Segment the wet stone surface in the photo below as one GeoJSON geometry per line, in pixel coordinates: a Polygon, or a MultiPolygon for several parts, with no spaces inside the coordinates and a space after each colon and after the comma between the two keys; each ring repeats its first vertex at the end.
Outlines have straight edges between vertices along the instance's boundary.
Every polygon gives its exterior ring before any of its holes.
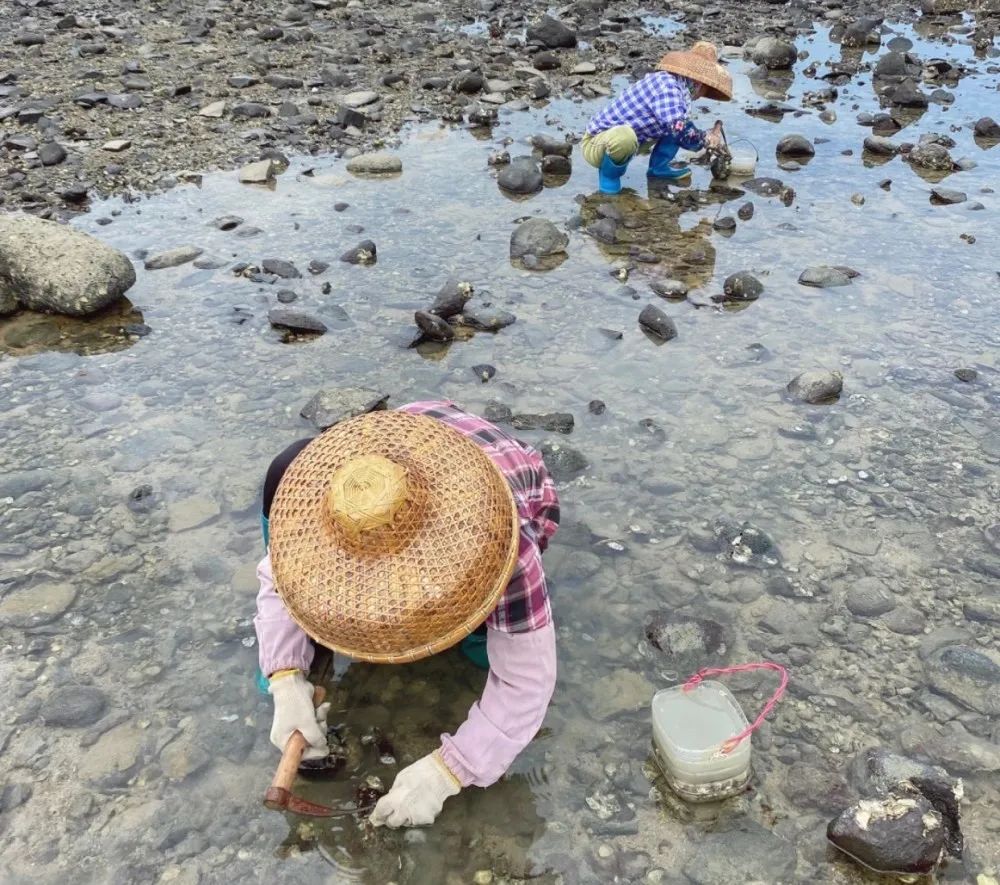
{"type": "MultiPolygon", "coordinates": [[[[914,18],[913,8],[887,9],[883,28],[856,26],[843,47],[838,33],[857,24],[853,4],[810,10],[739,4],[677,11],[680,20],[644,20],[628,10],[551,10],[576,37],[573,49],[522,40],[539,10],[311,3],[278,6],[87,10],[39,4],[0,7],[12,56],[0,68],[0,134],[3,208],[83,212],[72,223],[130,257],[138,276],[127,305],[85,323],[24,312],[0,320],[4,470],[0,472],[1,880],[63,883],[100,860],[107,881],[440,883],[495,882],[866,882],[864,871],[825,842],[829,819],[860,799],[886,798],[881,775],[856,780],[851,759],[873,746],[909,758],[906,778],[964,780],[962,857],[946,860],[944,882],[997,876],[1000,736],[997,731],[998,507],[996,216],[1000,150],[982,119],[996,100],[991,18],[914,18]],[[271,457],[328,421],[388,393],[390,406],[437,396],[490,416],[542,451],[560,489],[564,526],[544,557],[559,641],[560,681],[542,731],[499,784],[450,799],[435,827],[411,833],[373,832],[354,814],[320,823],[282,817],[260,807],[277,755],[268,740],[271,704],[254,685],[260,484],[271,457]],[[684,185],[648,183],[642,157],[629,167],[621,196],[602,196],[575,140],[605,94],[693,32],[740,42],[771,33],[780,42],[727,53],[738,93],[732,104],[694,103],[699,126],[722,117],[733,148],[745,137],[760,155],[754,179],[717,182],[697,161],[684,185]],[[703,816],[672,799],[650,763],[649,698],[698,667],[767,658],[790,667],[787,696],[754,738],[752,790],[703,816]],[[789,380],[816,367],[845,381],[839,399],[798,403],[786,390],[789,380]],[[267,315],[292,308],[330,329],[284,342],[267,315]],[[402,172],[353,175],[345,161],[380,148],[398,158],[402,172]],[[508,153],[524,169],[529,193],[502,191],[490,159],[508,153]],[[674,324],[676,338],[658,347],[637,321],[650,301],[674,324]],[[743,271],[765,286],[757,300],[713,301],[743,271]],[[881,92],[910,78],[928,107],[901,107],[881,92]],[[774,151],[784,135],[799,135],[816,149],[808,164],[774,151]],[[418,341],[417,310],[447,325],[450,341],[418,341]],[[63,145],[68,157],[47,167],[21,137],[63,145]],[[931,188],[959,191],[984,209],[931,203],[931,188]],[[198,249],[198,258],[146,271],[145,259],[198,249]],[[531,218],[536,235],[512,263],[511,239],[531,218]],[[570,159],[570,176],[540,172],[550,156],[570,159]],[[329,396],[308,419],[300,413],[318,390],[329,396]],[[891,137],[893,151],[863,148],[875,136],[891,137]],[[221,118],[198,113],[223,100],[221,118]]],[[[345,761],[333,780],[299,782],[304,797],[353,812],[371,777],[385,785],[462,721],[485,679],[455,651],[402,668],[339,663],[329,687],[345,761]],[[363,740],[375,727],[392,742],[391,756],[363,740]]],[[[728,682],[749,715],[774,690],[770,680],[740,673],[728,682]]]]}

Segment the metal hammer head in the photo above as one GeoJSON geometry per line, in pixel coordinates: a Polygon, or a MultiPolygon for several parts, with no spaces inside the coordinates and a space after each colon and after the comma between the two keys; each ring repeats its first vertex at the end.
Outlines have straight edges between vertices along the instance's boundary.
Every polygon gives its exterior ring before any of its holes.
{"type": "Polygon", "coordinates": [[[304,816],[315,817],[329,817],[335,815],[335,810],[331,808],[296,796],[289,790],[279,787],[272,787],[265,793],[264,806],[272,810],[285,811],[304,816]]]}

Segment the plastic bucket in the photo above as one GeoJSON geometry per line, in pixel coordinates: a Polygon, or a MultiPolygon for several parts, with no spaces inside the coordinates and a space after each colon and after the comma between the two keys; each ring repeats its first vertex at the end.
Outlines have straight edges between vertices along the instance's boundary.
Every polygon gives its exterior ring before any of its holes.
{"type": "Polygon", "coordinates": [[[657,692],[652,701],[653,735],[657,761],[669,786],[682,798],[691,802],[717,801],[738,794],[744,790],[750,778],[751,741],[748,737],[740,742],[729,752],[724,752],[724,743],[749,728],[748,720],[737,700],[723,684],[711,680],[704,680],[692,688],[677,686],[657,692]]]}
{"type": "Polygon", "coordinates": [[[745,177],[751,176],[755,173],[757,160],[757,151],[750,147],[731,147],[730,175],[734,176],[745,177]]]}

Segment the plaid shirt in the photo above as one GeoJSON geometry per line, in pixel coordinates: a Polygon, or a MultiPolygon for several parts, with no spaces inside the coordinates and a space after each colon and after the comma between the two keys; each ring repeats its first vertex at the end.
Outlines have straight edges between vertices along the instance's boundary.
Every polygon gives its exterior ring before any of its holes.
{"type": "Polygon", "coordinates": [[[640,144],[670,135],[684,149],[694,151],[702,149],[705,144],[705,133],[695,127],[687,118],[691,106],[690,89],[692,83],[689,79],[663,71],[655,71],[629,86],[616,98],[591,118],[587,128],[587,134],[593,136],[619,125],[628,125],[633,129],[640,144]]]}
{"type": "Polygon", "coordinates": [[[441,401],[422,401],[401,406],[398,411],[424,415],[441,421],[468,437],[484,451],[502,472],[511,488],[520,519],[520,543],[517,566],[497,607],[485,622],[489,627],[509,633],[521,633],[539,629],[551,622],[551,610],[541,556],[558,527],[560,514],[557,492],[538,451],[515,439],[484,419],[461,410],[452,403],[441,401]]]}

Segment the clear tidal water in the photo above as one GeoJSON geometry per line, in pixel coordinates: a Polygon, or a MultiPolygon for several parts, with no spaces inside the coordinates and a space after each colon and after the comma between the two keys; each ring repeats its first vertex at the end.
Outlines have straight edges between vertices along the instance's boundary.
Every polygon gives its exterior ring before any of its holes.
{"type": "MultiPolygon", "coordinates": [[[[468,883],[488,869],[499,882],[874,882],[825,845],[825,822],[856,795],[846,783],[853,754],[872,745],[925,755],[966,778],[966,856],[941,875],[951,882],[1000,873],[999,726],[983,710],[996,684],[962,704],[928,676],[928,655],[957,642],[1000,662],[996,624],[969,614],[997,597],[1000,569],[998,225],[1000,148],[976,144],[969,125],[984,114],[1000,115],[994,75],[963,78],[953,105],[933,106],[894,140],[945,132],[977,165],[944,181],[970,198],[959,206],[932,206],[927,182],[900,159],[868,166],[856,113],[878,110],[869,72],[840,87],[835,123],[792,110],[779,124],[744,112],[771,99],[799,109],[802,95],[826,85],[801,71],[842,57],[822,33],[798,42],[810,55],[781,88],[748,81],[745,63],[733,61],[738,100],[697,112],[760,150],[759,172],[795,189],[792,204],[751,194],[723,202],[703,166],[673,201],[647,195],[644,158],[632,164],[620,199],[596,197],[596,174],[575,150],[571,179],[518,202],[500,193],[486,159],[509,139],[511,156],[529,153],[532,133],[580,132],[597,104],[561,100],[527,113],[504,113],[491,132],[429,127],[409,131],[399,148],[405,172],[391,180],[354,179],[335,158],[295,158],[272,190],[242,187],[231,172],[136,202],[107,201],[75,223],[131,255],[194,244],[222,266],[139,272],[129,300],[152,333],[130,344],[115,333],[121,316],[100,327],[22,317],[1,322],[0,579],[0,878],[5,882],[330,882],[468,883]],[[312,431],[297,413],[319,387],[367,386],[391,394],[390,406],[426,397],[450,398],[477,412],[496,399],[518,412],[572,412],[572,435],[521,432],[522,439],[572,446],[589,466],[560,485],[564,525],[546,559],[559,634],[560,681],[543,730],[500,785],[463,791],[430,830],[371,833],[352,816],[309,822],[270,813],[259,804],[278,757],[268,741],[271,701],[256,691],[253,617],[260,481],[272,455],[312,431]],[[754,742],[754,792],[699,814],[668,799],[650,763],[649,699],[702,665],[777,660],[791,669],[790,691],[754,742]],[[410,348],[413,311],[428,304],[449,275],[474,283],[477,298],[517,314],[514,326],[440,347],[410,348]],[[515,220],[536,215],[571,227],[567,259],[550,272],[523,271],[507,258],[515,220]],[[624,284],[612,275],[629,246],[603,246],[580,230],[604,202],[620,209],[622,238],[657,255],[660,264],[637,264],[624,284]],[[279,289],[295,290],[299,307],[328,321],[326,336],[287,345],[265,319],[279,289]],[[733,563],[713,529],[719,519],[754,523],[774,543],[777,565],[733,563]],[[842,371],[845,391],[833,406],[796,405],[783,392],[791,377],[815,367],[842,371]],[[738,311],[711,302],[728,275],[747,269],[765,284],[762,298],[738,311]],[[855,617],[844,600],[861,582],[876,582],[896,604],[891,617],[855,617]],[[850,286],[829,290],[800,287],[797,276],[810,264],[850,265],[861,273],[850,286]],[[773,146],[787,132],[818,140],[816,157],[796,171],[778,169],[773,146]],[[271,257],[294,261],[303,278],[259,285],[230,270],[271,257]],[[659,346],[636,325],[644,304],[656,303],[678,324],[678,338],[659,346]],[[97,688],[105,704],[61,727],[59,693],[97,688]],[[687,626],[671,653],[651,646],[644,627],[649,612],[687,626]],[[688,301],[666,302],[648,288],[654,277],[679,277],[692,288],[688,301]],[[346,265],[337,256],[367,237],[379,247],[374,267],[346,265]],[[711,224],[750,200],[756,212],[726,237],[711,224]],[[701,655],[695,620],[712,621],[723,639],[701,655]],[[246,221],[228,234],[210,223],[228,213],[246,221]],[[498,371],[485,385],[470,368],[487,362],[498,371]],[[978,370],[972,384],[953,377],[962,366],[978,370]],[[313,258],[331,264],[320,276],[305,270],[313,258]],[[153,493],[130,507],[130,493],[145,485],[153,493]]],[[[391,778],[461,723],[484,678],[454,652],[407,667],[340,666],[330,689],[352,758],[338,781],[301,787],[312,799],[348,806],[363,775],[391,778]],[[359,739],[375,726],[392,740],[398,765],[385,764],[359,739]]],[[[901,28],[921,56],[971,61],[971,49],[901,28]]],[[[772,688],[766,677],[729,680],[751,719],[772,688]]]]}

